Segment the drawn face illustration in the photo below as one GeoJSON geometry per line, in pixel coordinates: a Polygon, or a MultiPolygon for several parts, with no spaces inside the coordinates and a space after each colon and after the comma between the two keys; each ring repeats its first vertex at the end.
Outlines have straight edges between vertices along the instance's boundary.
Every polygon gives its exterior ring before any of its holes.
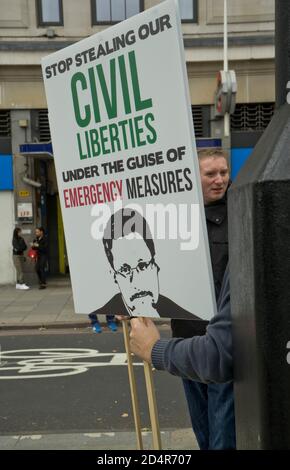
{"type": "Polygon", "coordinates": [[[159,295],[159,287],[158,274],[159,268],[152,257],[151,253],[144,240],[141,236],[135,234],[134,239],[132,236],[117,239],[113,241],[112,251],[114,268],[114,274],[125,304],[128,309],[130,314],[136,316],[156,316],[156,305],[159,295]]]}

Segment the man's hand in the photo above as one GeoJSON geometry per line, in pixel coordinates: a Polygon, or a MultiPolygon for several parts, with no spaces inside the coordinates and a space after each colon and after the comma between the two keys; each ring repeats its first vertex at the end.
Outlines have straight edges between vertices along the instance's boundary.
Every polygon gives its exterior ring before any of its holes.
{"type": "Polygon", "coordinates": [[[131,320],[130,345],[130,350],[135,354],[141,358],[151,364],[151,355],[152,349],[155,344],[160,338],[159,332],[154,324],[151,319],[145,318],[135,318],[131,320]]]}

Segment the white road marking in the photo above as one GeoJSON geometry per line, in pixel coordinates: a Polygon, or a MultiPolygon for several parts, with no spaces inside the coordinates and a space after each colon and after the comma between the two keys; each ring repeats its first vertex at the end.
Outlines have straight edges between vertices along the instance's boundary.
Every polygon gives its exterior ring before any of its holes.
{"type": "MultiPolygon", "coordinates": [[[[75,375],[86,372],[90,369],[97,367],[116,366],[127,366],[127,358],[126,353],[101,353],[97,350],[91,349],[77,349],[57,348],[55,349],[25,349],[19,350],[1,351],[0,362],[0,380],[7,380],[41,378],[52,378],[75,375]],[[10,373],[15,370],[17,373],[10,373]]],[[[133,365],[143,365],[139,361],[133,365]]]]}

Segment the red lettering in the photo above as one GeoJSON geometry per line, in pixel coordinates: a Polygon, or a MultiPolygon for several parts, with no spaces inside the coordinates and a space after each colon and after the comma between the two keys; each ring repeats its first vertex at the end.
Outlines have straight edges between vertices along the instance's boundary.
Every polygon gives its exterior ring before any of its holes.
{"type": "Polygon", "coordinates": [[[75,207],[79,205],[78,204],[77,189],[75,188],[71,188],[73,189],[69,189],[70,205],[71,207],[75,207]]]}
{"type": "Polygon", "coordinates": [[[77,189],[79,201],[78,204],[80,206],[84,206],[83,199],[83,195],[82,193],[83,187],[78,187],[77,189]]]}
{"type": "Polygon", "coordinates": [[[92,204],[96,204],[97,200],[96,196],[95,187],[96,186],[92,185],[90,187],[90,192],[91,202],[92,204]]]}
{"type": "Polygon", "coordinates": [[[122,199],[122,180],[120,180],[118,181],[117,179],[116,183],[117,189],[120,196],[122,199]]]}
{"type": "Polygon", "coordinates": [[[115,185],[116,187],[115,182],[116,181],[112,181],[111,183],[110,181],[110,186],[111,200],[115,201],[117,199],[117,195],[118,194],[114,193],[115,185]]]}
{"type": "Polygon", "coordinates": [[[88,186],[84,186],[83,189],[85,202],[84,203],[85,205],[89,205],[91,204],[89,190],[88,186]]]}
{"type": "Polygon", "coordinates": [[[69,190],[65,189],[63,192],[64,197],[65,207],[68,208],[70,207],[68,203],[68,198],[67,191],[69,190]]]}
{"type": "Polygon", "coordinates": [[[112,183],[109,183],[105,182],[107,183],[102,183],[102,188],[104,196],[104,201],[107,202],[111,202],[112,198],[111,197],[110,189],[109,185],[112,183]]]}
{"type": "Polygon", "coordinates": [[[98,203],[102,203],[104,202],[101,196],[102,196],[102,191],[101,184],[96,184],[97,197],[98,203]]]}

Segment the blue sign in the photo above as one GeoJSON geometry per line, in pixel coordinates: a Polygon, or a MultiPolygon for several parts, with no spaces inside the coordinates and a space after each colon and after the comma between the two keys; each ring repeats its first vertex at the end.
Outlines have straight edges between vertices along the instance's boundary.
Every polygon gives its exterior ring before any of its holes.
{"type": "Polygon", "coordinates": [[[14,186],[13,181],[13,162],[12,155],[4,155],[0,154],[0,190],[13,190],[14,186]]]}
{"type": "Polygon", "coordinates": [[[42,143],[37,142],[33,143],[23,144],[19,146],[20,150],[20,153],[23,155],[44,154],[48,155],[53,156],[52,142],[44,142],[42,143]]]}
{"type": "Polygon", "coordinates": [[[252,152],[254,148],[232,148],[231,151],[231,179],[234,180],[234,179],[245,162],[252,152]]]}
{"type": "Polygon", "coordinates": [[[196,140],[196,144],[197,148],[202,148],[217,147],[221,147],[222,145],[222,140],[218,138],[197,138],[196,140]]]}

